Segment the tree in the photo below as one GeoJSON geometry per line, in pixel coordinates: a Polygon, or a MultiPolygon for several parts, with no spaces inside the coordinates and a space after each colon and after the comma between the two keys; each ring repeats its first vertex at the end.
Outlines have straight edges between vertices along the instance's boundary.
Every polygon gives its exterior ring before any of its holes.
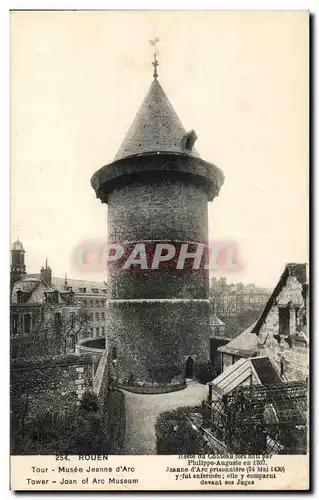
{"type": "Polygon", "coordinates": [[[30,412],[30,400],[33,392],[45,390],[47,383],[46,379],[48,374],[47,369],[41,371],[41,376],[39,376],[39,369],[53,361],[56,356],[63,355],[74,352],[79,333],[88,325],[88,314],[83,308],[68,307],[58,308],[44,303],[32,311],[32,327],[28,335],[18,335],[11,339],[11,351],[16,355],[11,358],[11,419],[12,445],[15,449],[18,445],[17,441],[24,440],[26,420],[30,412]]]}
{"type": "Polygon", "coordinates": [[[84,330],[89,323],[89,319],[87,311],[82,307],[54,305],[44,303],[40,305],[32,310],[32,326],[27,334],[20,330],[18,335],[11,338],[11,353],[12,357],[26,357],[34,360],[41,359],[45,356],[64,354],[71,352],[75,352],[75,346],[78,341],[80,332],[84,330]]]}

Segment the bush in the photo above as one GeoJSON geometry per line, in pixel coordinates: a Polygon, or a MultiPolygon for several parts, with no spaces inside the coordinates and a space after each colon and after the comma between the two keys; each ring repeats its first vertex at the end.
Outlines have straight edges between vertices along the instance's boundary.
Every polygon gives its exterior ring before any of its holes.
{"type": "Polygon", "coordinates": [[[83,397],[81,401],[80,408],[85,410],[88,411],[97,411],[99,408],[98,400],[97,395],[91,392],[86,392],[83,396],[83,397]]]}
{"type": "Polygon", "coordinates": [[[189,417],[190,413],[196,411],[200,411],[200,408],[194,407],[186,407],[171,411],[162,413],[158,416],[155,427],[157,443],[157,454],[165,454],[171,455],[179,454],[203,454],[207,452],[206,445],[199,434],[192,426],[189,417]]]}
{"type": "Polygon", "coordinates": [[[119,454],[122,450],[124,442],[126,425],[125,418],[125,396],[121,391],[111,390],[109,393],[104,405],[105,426],[106,426],[108,434],[108,454],[119,454]]]}
{"type": "Polygon", "coordinates": [[[181,371],[179,367],[175,365],[169,365],[157,364],[159,365],[154,365],[149,371],[152,380],[160,384],[163,384],[168,383],[175,377],[179,375],[180,375],[181,371]]]}
{"type": "Polygon", "coordinates": [[[217,370],[215,366],[212,362],[206,362],[208,363],[199,364],[196,369],[196,377],[199,382],[203,384],[207,384],[207,383],[212,381],[217,375],[217,370]]]}
{"type": "Polygon", "coordinates": [[[80,406],[71,408],[64,412],[56,413],[46,410],[40,408],[34,416],[26,415],[23,419],[23,425],[19,425],[21,418],[17,413],[18,407],[13,408],[11,425],[12,439],[12,454],[62,454],[99,454],[108,453],[108,436],[106,431],[105,420],[102,413],[99,409],[97,399],[95,395],[89,392],[84,395],[80,406]]]}

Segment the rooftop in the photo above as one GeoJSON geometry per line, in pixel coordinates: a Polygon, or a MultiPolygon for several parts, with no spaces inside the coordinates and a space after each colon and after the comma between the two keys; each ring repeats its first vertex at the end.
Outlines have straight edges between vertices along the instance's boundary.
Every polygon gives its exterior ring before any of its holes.
{"type": "Polygon", "coordinates": [[[256,322],[255,322],[235,338],[225,345],[218,348],[218,351],[229,354],[236,355],[243,357],[250,357],[255,355],[257,351],[257,336],[252,331],[255,326],[256,322]]]}
{"type": "Polygon", "coordinates": [[[133,122],[126,135],[114,160],[119,160],[130,156],[153,152],[170,152],[186,154],[197,157],[200,156],[192,146],[196,139],[196,135],[193,130],[188,135],[163,89],[157,79],[154,79],[144,100],[137,113],[133,122]]]}

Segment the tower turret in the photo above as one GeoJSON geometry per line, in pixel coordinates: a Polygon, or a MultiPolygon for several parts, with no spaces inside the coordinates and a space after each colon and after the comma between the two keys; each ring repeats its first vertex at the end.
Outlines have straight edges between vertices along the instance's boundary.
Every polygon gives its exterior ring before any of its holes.
{"type": "Polygon", "coordinates": [[[26,274],[26,267],[24,259],[25,257],[25,251],[23,245],[18,239],[12,244],[11,253],[10,279],[10,283],[11,289],[15,282],[22,278],[22,276],[26,274]]]}
{"type": "MultiPolygon", "coordinates": [[[[153,254],[158,243],[173,245],[178,255],[183,244],[188,244],[190,253],[192,245],[208,246],[208,202],[218,195],[224,179],[221,169],[201,159],[194,146],[197,137],[194,131],[186,132],[159,82],[156,63],[153,82],[113,162],[103,167],[92,176],[91,183],[98,198],[108,205],[108,242],[117,242],[125,247],[124,255],[138,243],[145,246],[146,255],[153,254]]],[[[202,264],[197,270],[186,266],[180,270],[172,263],[154,270],[148,261],[146,270],[134,265],[125,269],[122,262],[108,266],[108,333],[110,352],[116,352],[118,382],[133,391],[138,387],[139,392],[166,392],[184,387],[186,377],[194,375],[196,364],[209,360],[209,272],[202,264]]]]}

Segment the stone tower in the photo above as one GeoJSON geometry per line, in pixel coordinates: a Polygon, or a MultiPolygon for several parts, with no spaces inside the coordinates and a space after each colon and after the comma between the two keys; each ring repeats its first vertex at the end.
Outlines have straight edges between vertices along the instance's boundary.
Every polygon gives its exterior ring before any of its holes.
{"type": "Polygon", "coordinates": [[[22,276],[26,274],[26,268],[24,260],[25,255],[25,251],[23,246],[19,239],[13,243],[11,250],[11,256],[10,279],[10,288],[12,289],[13,284],[20,279],[22,276]]]}
{"type": "MultiPolygon", "coordinates": [[[[188,244],[190,249],[198,244],[208,245],[208,203],[217,196],[224,179],[222,172],[215,166],[201,159],[194,146],[197,137],[194,131],[186,132],[158,80],[155,66],[154,80],[113,162],[103,167],[92,176],[91,184],[101,202],[108,204],[108,241],[122,244],[127,252],[137,243],[145,245],[147,255],[153,254],[156,243],[172,243],[178,250],[184,242],[188,244]]],[[[137,269],[133,267],[125,270],[122,265],[108,265],[108,297],[107,332],[111,358],[116,369],[119,384],[132,391],[150,393],[167,392],[185,387],[185,376],[191,377],[197,365],[209,360],[209,272],[202,264],[199,269],[186,268],[178,269],[173,264],[157,269],[137,269]]]]}

